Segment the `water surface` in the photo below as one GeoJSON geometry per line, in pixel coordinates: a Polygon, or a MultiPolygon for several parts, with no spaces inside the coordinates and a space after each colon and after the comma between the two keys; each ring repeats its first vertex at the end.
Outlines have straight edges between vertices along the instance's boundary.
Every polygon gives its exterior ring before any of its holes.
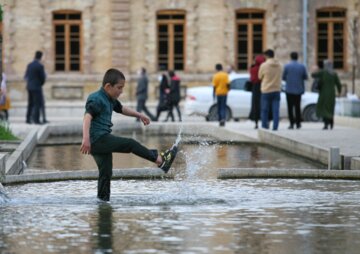
{"type": "Polygon", "coordinates": [[[186,177],[170,181],[113,181],[111,203],[100,203],[96,201],[96,181],[76,181],[28,184],[5,187],[10,199],[0,205],[0,253],[7,253],[242,253],[357,253],[360,246],[360,183],[355,181],[262,179],[230,180],[204,180],[186,177]]]}
{"type": "MultiPolygon", "coordinates": [[[[268,146],[250,143],[219,143],[210,138],[195,136],[184,136],[180,144],[178,156],[173,164],[176,169],[184,171],[188,165],[195,161],[197,165],[210,171],[215,171],[219,168],[229,167],[246,168],[286,168],[303,169],[326,168],[326,166],[268,146]]],[[[88,155],[84,155],[79,152],[81,137],[57,137],[48,141],[53,145],[44,146],[40,146],[35,149],[28,161],[28,168],[40,170],[83,170],[96,169],[97,167],[92,157],[88,155]],[[64,146],[64,142],[69,142],[64,146]]],[[[149,148],[154,148],[162,151],[170,148],[177,138],[174,136],[162,136],[140,135],[135,133],[131,136],[149,148]]],[[[151,162],[147,161],[132,154],[113,154],[113,168],[131,168],[154,167],[155,165],[151,162]]]]}

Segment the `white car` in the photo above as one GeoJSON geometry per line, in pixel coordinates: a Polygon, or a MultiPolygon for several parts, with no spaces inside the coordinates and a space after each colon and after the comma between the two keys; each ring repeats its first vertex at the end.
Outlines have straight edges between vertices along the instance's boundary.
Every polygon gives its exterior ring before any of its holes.
{"type": "MultiPolygon", "coordinates": [[[[245,90],[245,84],[249,79],[249,74],[238,74],[231,76],[230,90],[227,99],[226,120],[234,119],[236,122],[241,118],[248,118],[251,106],[251,101],[252,93],[245,90]]],[[[218,119],[216,99],[213,98],[213,85],[208,86],[194,87],[187,89],[184,107],[185,114],[190,115],[197,115],[204,116],[207,121],[217,121],[218,119]]],[[[301,98],[301,105],[302,117],[304,121],[319,121],[319,119],[316,115],[316,105],[318,98],[318,94],[313,92],[305,92],[301,98]]],[[[280,110],[280,118],[287,117],[287,109],[286,94],[281,91],[280,110]]],[[[284,82],[281,86],[285,86],[284,82]]]]}

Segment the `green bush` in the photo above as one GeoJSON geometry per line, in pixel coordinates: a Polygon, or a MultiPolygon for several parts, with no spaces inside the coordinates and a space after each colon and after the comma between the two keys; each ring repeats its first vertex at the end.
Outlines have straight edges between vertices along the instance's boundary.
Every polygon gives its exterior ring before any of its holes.
{"type": "Polygon", "coordinates": [[[4,123],[1,123],[0,121],[0,140],[16,140],[20,139],[18,138],[13,134],[8,126],[4,123]]]}

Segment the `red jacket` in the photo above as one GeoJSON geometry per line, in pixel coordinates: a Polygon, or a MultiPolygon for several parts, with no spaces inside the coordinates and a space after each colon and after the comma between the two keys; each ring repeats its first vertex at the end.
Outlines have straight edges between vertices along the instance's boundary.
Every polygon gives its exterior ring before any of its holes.
{"type": "Polygon", "coordinates": [[[258,77],[258,75],[259,69],[261,64],[265,62],[265,57],[261,55],[257,55],[255,59],[255,64],[253,64],[250,68],[250,82],[251,80],[252,84],[256,84],[261,82],[258,77]]]}

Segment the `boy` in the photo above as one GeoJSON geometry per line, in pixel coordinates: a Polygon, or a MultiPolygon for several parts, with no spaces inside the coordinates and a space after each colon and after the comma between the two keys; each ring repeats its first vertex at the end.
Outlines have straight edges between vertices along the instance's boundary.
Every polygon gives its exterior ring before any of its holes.
{"type": "Polygon", "coordinates": [[[105,74],[103,79],[102,86],[97,92],[90,94],[87,100],[85,108],[86,110],[83,121],[83,135],[82,144],[80,149],[81,153],[92,155],[99,169],[98,188],[98,192],[97,197],[101,200],[106,201],[110,201],[110,184],[112,173],[112,152],[127,153],[133,153],[138,156],[153,162],[167,174],[175,157],[177,152],[177,147],[175,146],[159,155],[157,150],[150,150],[134,140],[129,138],[118,137],[110,134],[112,125],[111,119],[112,111],[128,116],[138,117],[142,121],[144,125],[148,125],[150,122],[149,118],[144,115],[121,104],[117,99],[122,94],[125,83],[125,77],[122,72],[116,69],[109,69],[105,74]]]}

